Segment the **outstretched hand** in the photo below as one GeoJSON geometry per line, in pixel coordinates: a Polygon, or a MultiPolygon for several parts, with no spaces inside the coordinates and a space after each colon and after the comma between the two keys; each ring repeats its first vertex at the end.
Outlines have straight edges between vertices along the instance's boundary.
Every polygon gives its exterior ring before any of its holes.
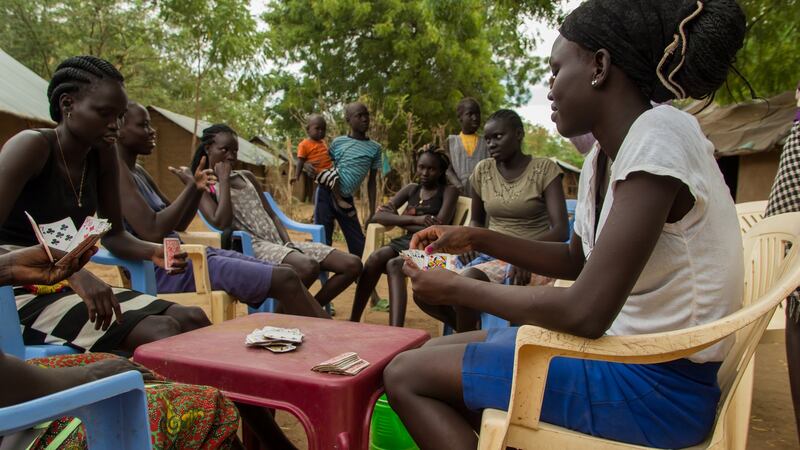
{"type": "Polygon", "coordinates": [[[420,231],[414,234],[411,240],[409,248],[424,250],[429,254],[439,252],[455,254],[461,254],[473,251],[471,231],[470,227],[435,225],[420,231]]]}
{"type": "Polygon", "coordinates": [[[167,168],[182,181],[186,185],[190,183],[194,183],[195,187],[198,191],[203,190],[207,192],[211,192],[211,186],[217,183],[217,178],[213,170],[209,168],[206,168],[206,156],[203,156],[194,174],[192,174],[189,168],[185,166],[177,168],[170,166],[167,168]]]}
{"type": "Polygon", "coordinates": [[[63,266],[58,266],[50,260],[42,245],[37,245],[12,251],[8,253],[11,278],[7,284],[35,284],[50,285],[55,284],[71,276],[85,265],[97,251],[96,247],[89,249],[78,258],[74,258],[67,264],[63,266]]]}

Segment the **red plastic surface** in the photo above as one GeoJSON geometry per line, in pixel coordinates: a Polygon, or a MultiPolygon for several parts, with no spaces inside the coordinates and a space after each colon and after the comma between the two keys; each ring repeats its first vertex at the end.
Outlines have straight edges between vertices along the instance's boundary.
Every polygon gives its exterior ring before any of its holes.
{"type": "Polygon", "coordinates": [[[382,372],[391,359],[402,351],[418,347],[429,339],[429,334],[420,330],[275,314],[254,314],[141,346],[135,351],[134,360],[175,381],[218,387],[232,400],[289,411],[298,417],[308,434],[309,449],[325,450],[366,449],[368,445],[369,422],[373,405],[383,390],[382,372]],[[244,337],[255,329],[268,325],[289,328],[299,328],[305,335],[303,344],[294,352],[275,354],[263,349],[245,347],[244,337]],[[352,350],[371,365],[356,376],[329,375],[311,371],[311,367],[330,358],[352,350]]]}

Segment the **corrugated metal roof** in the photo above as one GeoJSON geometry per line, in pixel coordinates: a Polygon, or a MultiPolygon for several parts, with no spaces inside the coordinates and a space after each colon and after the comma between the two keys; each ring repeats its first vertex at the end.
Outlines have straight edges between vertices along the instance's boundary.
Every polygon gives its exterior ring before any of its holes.
{"type": "MultiPolygon", "coordinates": [[[[237,139],[239,144],[238,159],[246,163],[257,165],[271,165],[269,166],[279,165],[279,160],[274,156],[254,144],[251,143],[239,136],[237,139]]],[[[148,106],[190,133],[194,132],[194,119],[156,106],[148,106]]],[[[200,137],[203,129],[213,125],[205,120],[199,120],[197,136],[200,137]]]]}
{"type": "Polygon", "coordinates": [[[579,174],[581,173],[581,169],[577,167],[559,159],[555,157],[551,157],[547,158],[549,159],[555,163],[563,169],[579,174]]]}
{"type": "Polygon", "coordinates": [[[8,113],[26,119],[34,120],[54,124],[49,115],[49,103],[46,97],[48,82],[0,49],[0,111],[8,113]]]}

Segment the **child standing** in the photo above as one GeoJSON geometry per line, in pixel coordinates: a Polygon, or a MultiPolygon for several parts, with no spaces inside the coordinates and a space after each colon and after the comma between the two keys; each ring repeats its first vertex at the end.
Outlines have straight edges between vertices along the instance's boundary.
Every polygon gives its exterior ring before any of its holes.
{"type": "Polygon", "coordinates": [[[376,200],[376,179],[377,171],[381,164],[381,145],[367,137],[370,120],[369,113],[364,103],[356,102],[345,106],[345,118],[350,128],[348,135],[336,137],[331,144],[329,153],[335,167],[331,170],[322,172],[316,179],[320,184],[317,194],[314,216],[315,223],[324,225],[328,246],[332,241],[334,219],[339,223],[351,254],[362,256],[365,238],[356,212],[353,195],[368,175],[369,220],[374,215],[376,200]]]}
{"type": "Polygon", "coordinates": [[[324,141],[326,134],[326,123],[324,117],[319,114],[312,114],[307,118],[306,131],[308,137],[299,143],[297,150],[298,162],[294,177],[291,181],[294,183],[299,179],[305,169],[311,176],[313,180],[321,171],[331,168],[333,164],[330,158],[327,145],[324,141]]]}
{"type": "Polygon", "coordinates": [[[460,195],[471,196],[471,187],[469,179],[478,162],[489,157],[489,153],[485,143],[477,133],[481,120],[481,113],[480,106],[474,98],[466,97],[459,101],[456,110],[461,129],[459,135],[449,135],[445,144],[450,156],[451,164],[447,173],[448,182],[459,188],[460,195]]]}

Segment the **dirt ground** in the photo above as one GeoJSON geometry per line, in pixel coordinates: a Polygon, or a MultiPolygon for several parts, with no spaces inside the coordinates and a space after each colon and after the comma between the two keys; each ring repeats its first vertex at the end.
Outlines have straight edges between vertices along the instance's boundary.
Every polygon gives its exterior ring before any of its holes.
{"type": "MultiPolygon", "coordinates": [[[[794,424],[792,407],[789,391],[786,359],[783,345],[778,343],[760,345],[756,354],[755,382],[748,443],[747,449],[800,449],[794,424]]],[[[439,323],[425,314],[409,299],[405,326],[424,330],[434,337],[442,335],[439,323]]],[[[278,422],[284,431],[299,449],[307,449],[305,432],[301,424],[291,414],[279,411],[277,416],[278,422]]],[[[352,286],[334,301],[335,320],[347,320],[351,311],[354,289],[352,286]]],[[[388,313],[372,311],[368,306],[361,321],[374,324],[388,325],[388,313]]],[[[298,220],[308,222],[311,215],[311,206],[303,204],[295,206],[292,216],[298,220]]],[[[382,277],[377,290],[382,299],[388,297],[386,278],[382,277]]],[[[347,250],[339,235],[334,236],[334,246],[342,250],[347,250]]],[[[197,231],[207,231],[197,219],[189,229],[197,231]]],[[[299,240],[306,239],[307,235],[292,234],[292,239],[299,240]]],[[[316,292],[318,285],[311,287],[312,294],[316,292]]]]}

